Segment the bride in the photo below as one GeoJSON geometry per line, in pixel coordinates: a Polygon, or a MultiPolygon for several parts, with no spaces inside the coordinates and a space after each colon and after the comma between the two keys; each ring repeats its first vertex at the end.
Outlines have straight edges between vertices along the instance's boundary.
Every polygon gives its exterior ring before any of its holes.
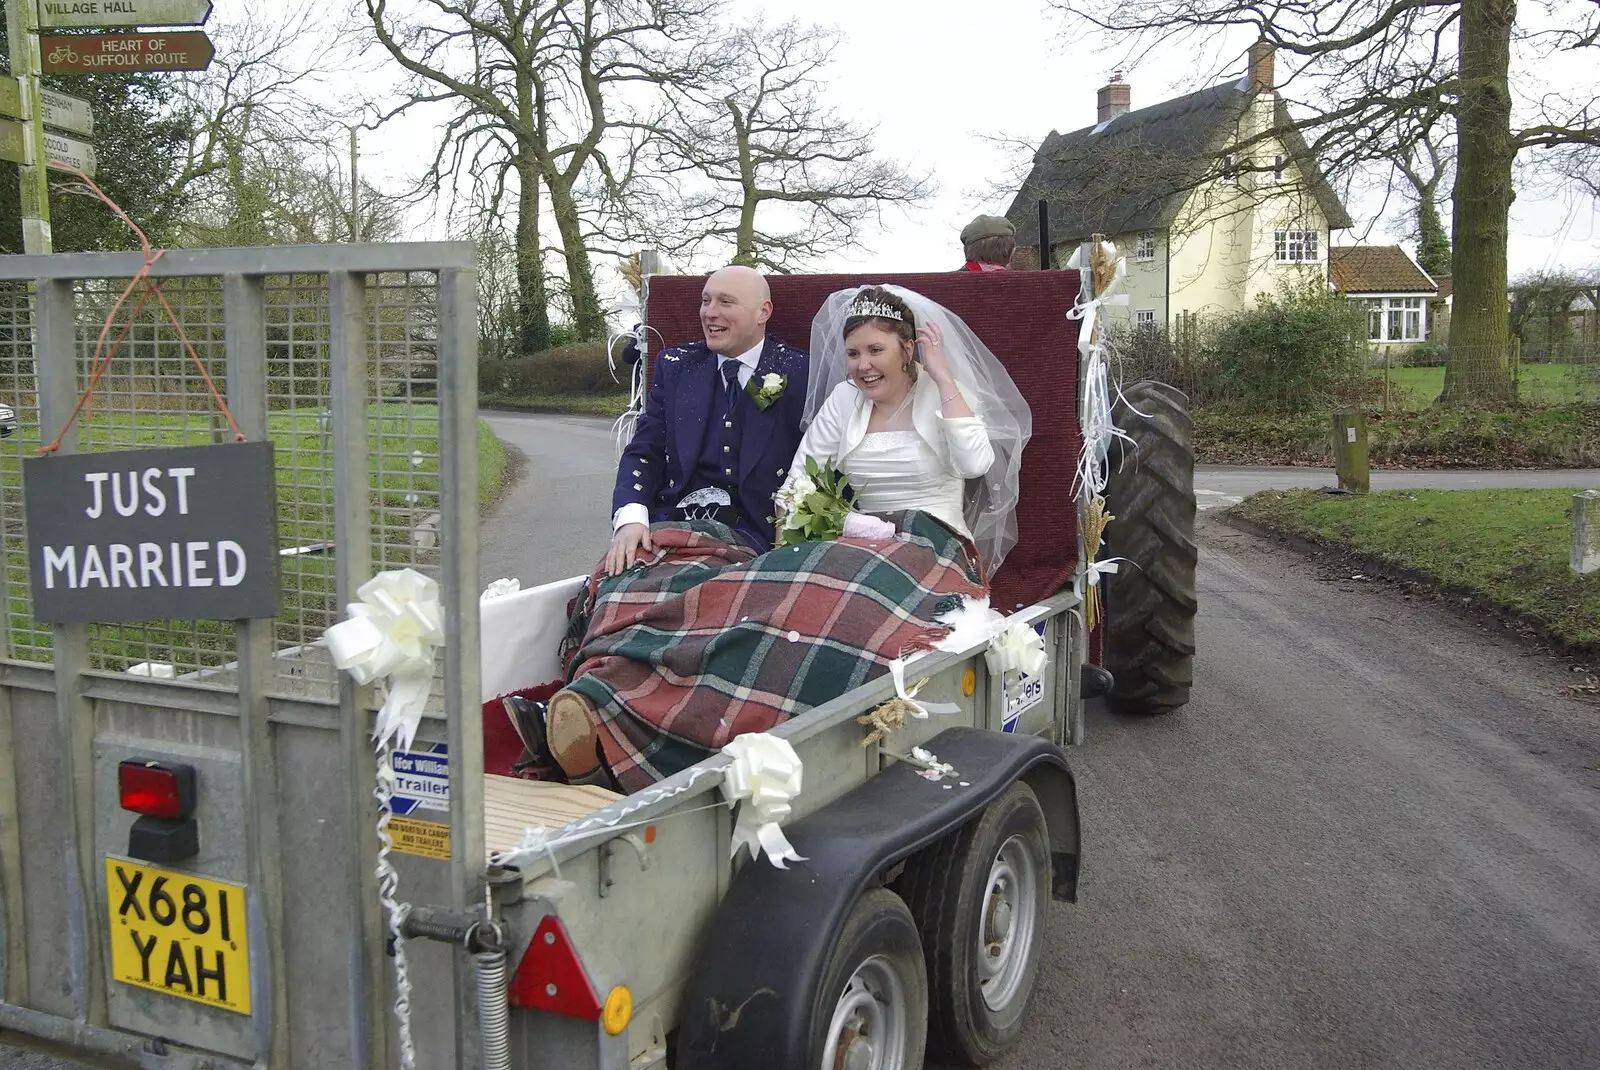
{"type": "Polygon", "coordinates": [[[864,513],[882,515],[915,508],[934,517],[980,550],[987,575],[992,575],[1016,539],[1015,511],[1021,452],[1031,432],[1031,413],[1002,366],[955,314],[916,293],[888,285],[832,294],[813,323],[813,372],[807,399],[808,426],[780,497],[804,476],[807,457],[844,472],[857,492],[856,506],[864,513]]]}
{"type": "Polygon", "coordinates": [[[898,286],[875,286],[834,292],[813,321],[806,431],[777,503],[805,497],[807,458],[844,473],[857,497],[839,540],[782,545],[760,556],[713,520],[660,524],[652,530],[655,558],[614,578],[596,573],[576,602],[566,655],[569,683],[551,699],[542,724],[527,732],[533,765],[548,758],[570,782],[602,783],[633,792],[698,762],[741,734],[762,731],[887,673],[892,660],[930,646],[947,632],[937,620],[964,597],[980,597],[1014,540],[1020,458],[1031,432],[1031,413],[1002,365],[959,318],[933,301],[898,286]]]}

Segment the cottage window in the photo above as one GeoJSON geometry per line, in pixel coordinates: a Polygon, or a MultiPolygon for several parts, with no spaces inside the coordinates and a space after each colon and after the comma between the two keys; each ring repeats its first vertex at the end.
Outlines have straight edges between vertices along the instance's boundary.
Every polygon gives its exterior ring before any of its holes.
{"type": "Polygon", "coordinates": [[[1424,299],[1420,297],[1389,297],[1368,299],[1366,303],[1368,311],[1369,342],[1414,342],[1426,340],[1424,319],[1424,299]]]}
{"type": "Polygon", "coordinates": [[[1143,232],[1138,235],[1135,246],[1135,261],[1154,261],[1156,254],[1156,240],[1153,232],[1143,232]]]}
{"type": "Polygon", "coordinates": [[[1155,325],[1155,311],[1152,309],[1141,309],[1135,311],[1135,326],[1143,328],[1153,328],[1155,325]]]}
{"type": "Polygon", "coordinates": [[[1319,232],[1312,230],[1276,230],[1274,244],[1276,261],[1288,263],[1310,263],[1319,261],[1319,232]]]}
{"type": "Polygon", "coordinates": [[[1220,179],[1223,184],[1237,184],[1238,178],[1238,170],[1234,154],[1226,154],[1221,157],[1220,179]]]}
{"type": "Polygon", "coordinates": [[[1280,184],[1284,181],[1285,171],[1285,157],[1281,155],[1275,156],[1271,181],[1275,184],[1280,184]]]}

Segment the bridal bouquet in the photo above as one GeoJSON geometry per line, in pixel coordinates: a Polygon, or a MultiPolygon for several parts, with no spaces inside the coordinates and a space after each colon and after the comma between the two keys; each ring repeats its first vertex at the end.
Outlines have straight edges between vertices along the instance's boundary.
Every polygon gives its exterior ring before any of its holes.
{"type": "Polygon", "coordinates": [[[778,491],[774,499],[780,514],[778,546],[787,546],[809,541],[834,540],[844,534],[847,517],[852,513],[855,497],[854,491],[847,493],[847,477],[831,466],[820,466],[814,457],[807,457],[804,472],[778,491]]]}

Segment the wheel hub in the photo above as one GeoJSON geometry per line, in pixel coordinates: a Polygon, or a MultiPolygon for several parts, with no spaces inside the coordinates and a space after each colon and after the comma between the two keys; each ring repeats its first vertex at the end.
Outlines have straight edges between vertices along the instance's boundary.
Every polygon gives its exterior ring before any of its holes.
{"type": "Polygon", "coordinates": [[[834,1009],[822,1060],[823,1070],[902,1070],[909,1044],[907,996],[904,982],[894,965],[883,956],[873,956],[860,965],[845,986],[834,1009]]]}
{"type": "Polygon", "coordinates": [[[1023,839],[1013,837],[1000,846],[989,871],[982,928],[979,936],[981,956],[977,972],[982,997],[991,1010],[999,1011],[1008,1007],[1028,990],[1025,981],[1036,935],[1037,864],[1023,839]]]}
{"type": "Polygon", "coordinates": [[[843,1062],[843,1070],[874,1070],[875,1049],[870,1039],[858,1036],[849,1043],[844,1055],[843,1062]]]}

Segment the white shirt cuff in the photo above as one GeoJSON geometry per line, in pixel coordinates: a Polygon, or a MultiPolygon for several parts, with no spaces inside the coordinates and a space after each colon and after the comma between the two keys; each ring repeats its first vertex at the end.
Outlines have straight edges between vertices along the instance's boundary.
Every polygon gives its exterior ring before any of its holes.
{"type": "Polygon", "coordinates": [[[648,507],[641,503],[630,503],[622,506],[615,511],[613,518],[613,532],[629,524],[640,524],[648,526],[650,522],[650,515],[648,507]]]}

